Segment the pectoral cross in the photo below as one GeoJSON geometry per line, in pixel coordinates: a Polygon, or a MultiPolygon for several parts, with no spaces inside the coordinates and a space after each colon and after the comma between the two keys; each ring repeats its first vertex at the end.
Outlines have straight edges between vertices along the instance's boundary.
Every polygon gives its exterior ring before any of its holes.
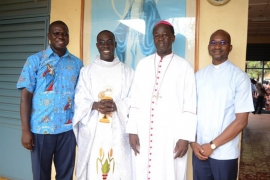
{"type": "Polygon", "coordinates": [[[153,98],[157,98],[156,99],[155,105],[156,104],[158,103],[158,99],[163,97],[159,95],[159,91],[157,94],[158,95],[153,95],[153,98]]]}

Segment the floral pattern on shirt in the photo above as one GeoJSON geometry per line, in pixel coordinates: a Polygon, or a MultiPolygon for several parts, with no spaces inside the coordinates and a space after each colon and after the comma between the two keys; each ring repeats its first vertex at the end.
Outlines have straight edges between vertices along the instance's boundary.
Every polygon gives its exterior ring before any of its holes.
{"type": "Polygon", "coordinates": [[[32,55],[28,58],[23,68],[17,84],[18,89],[26,88],[29,92],[33,93],[32,105],[31,120],[30,119],[31,132],[39,134],[56,134],[68,131],[72,129],[73,105],[75,89],[80,70],[83,65],[81,61],[67,50],[65,54],[60,58],[49,46],[47,49],[32,55]]]}

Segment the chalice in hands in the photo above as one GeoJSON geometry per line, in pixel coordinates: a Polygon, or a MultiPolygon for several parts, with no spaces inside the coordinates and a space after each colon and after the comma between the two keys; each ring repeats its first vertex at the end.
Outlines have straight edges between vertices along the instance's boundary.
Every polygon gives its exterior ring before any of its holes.
{"type": "MultiPolygon", "coordinates": [[[[103,116],[99,121],[99,122],[106,123],[110,123],[110,121],[108,117],[108,116],[111,117],[112,117],[112,112],[110,112],[103,115],[103,116]]],[[[101,99],[102,103],[103,101],[105,105],[113,103],[113,99],[112,98],[108,96],[105,96],[101,99]]]]}

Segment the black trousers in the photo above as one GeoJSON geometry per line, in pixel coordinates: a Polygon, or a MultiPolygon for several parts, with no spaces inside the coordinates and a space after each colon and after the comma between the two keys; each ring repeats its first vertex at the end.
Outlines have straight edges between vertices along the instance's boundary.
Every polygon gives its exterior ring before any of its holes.
{"type": "Polygon", "coordinates": [[[256,104],[254,113],[258,114],[262,114],[261,113],[263,107],[263,104],[264,96],[258,96],[256,104]]]}
{"type": "Polygon", "coordinates": [[[74,167],[75,161],[76,146],[76,142],[73,130],[72,130],[58,134],[34,134],[34,148],[31,152],[32,168],[33,176],[33,180],[51,180],[51,173],[52,161],[54,161],[56,171],[56,175],[55,180],[72,180],[73,176],[74,167]]]}
{"type": "Polygon", "coordinates": [[[238,157],[237,159],[223,160],[217,160],[209,157],[207,160],[201,160],[196,157],[193,152],[192,162],[193,166],[193,180],[235,180],[237,179],[238,169],[238,157]]]}

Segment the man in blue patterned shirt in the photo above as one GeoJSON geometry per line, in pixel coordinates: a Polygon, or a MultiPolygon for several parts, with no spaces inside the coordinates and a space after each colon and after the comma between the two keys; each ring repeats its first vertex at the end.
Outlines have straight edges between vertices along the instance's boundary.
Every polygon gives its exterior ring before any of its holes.
{"type": "Polygon", "coordinates": [[[32,168],[34,180],[46,180],[51,179],[51,173],[52,159],[54,161],[56,172],[56,179],[63,179],[67,180],[72,179],[74,167],[76,142],[72,128],[73,109],[74,93],[80,70],[83,65],[80,59],[71,54],[66,47],[69,42],[69,31],[67,25],[61,21],[56,21],[50,24],[48,37],[50,45],[47,49],[32,55],[28,58],[23,68],[16,87],[21,90],[21,102],[20,109],[22,128],[22,134],[21,141],[23,146],[27,149],[31,151],[32,168]]]}

